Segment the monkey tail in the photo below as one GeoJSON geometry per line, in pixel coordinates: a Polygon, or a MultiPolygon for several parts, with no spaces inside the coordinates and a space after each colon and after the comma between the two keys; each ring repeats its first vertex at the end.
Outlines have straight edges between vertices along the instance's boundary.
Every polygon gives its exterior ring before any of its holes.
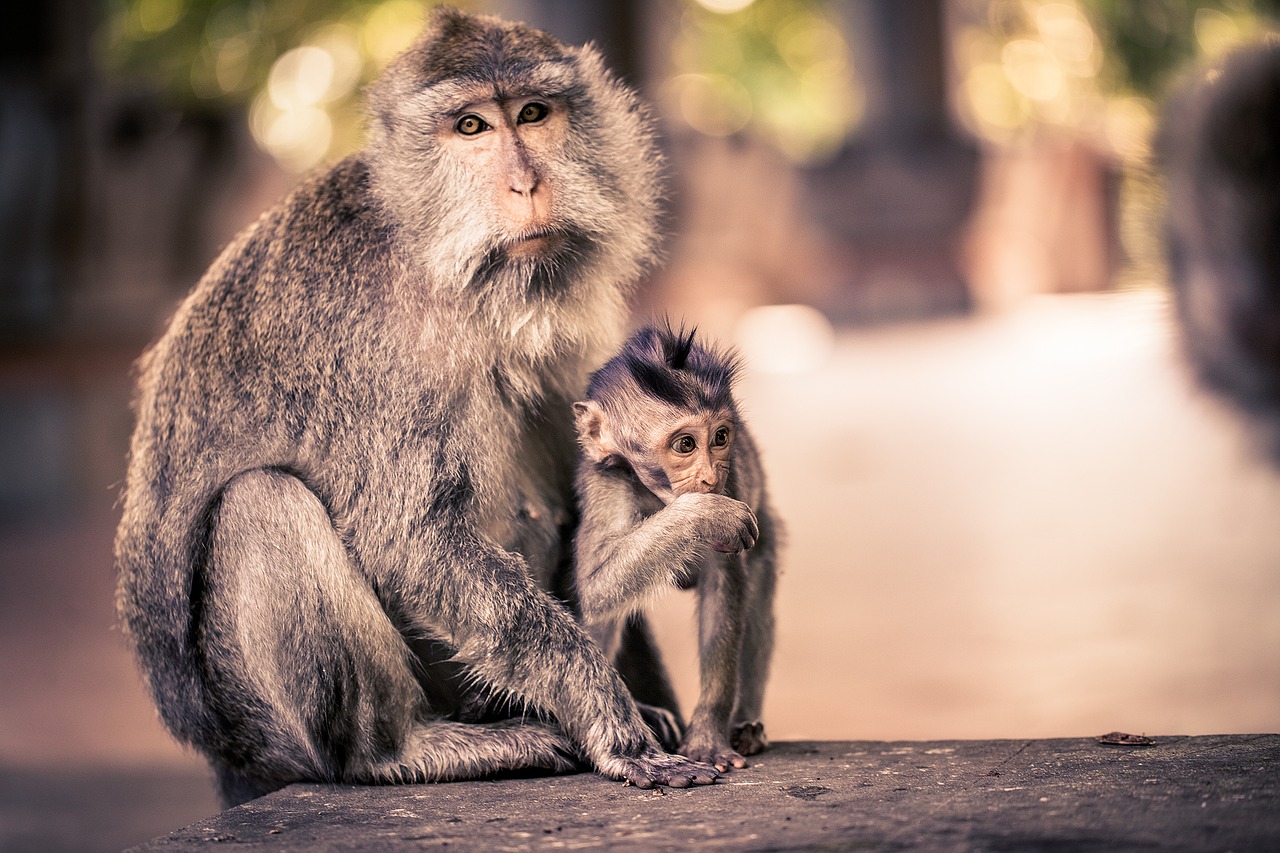
{"type": "Polygon", "coordinates": [[[419,723],[408,733],[400,754],[369,768],[367,772],[358,772],[348,781],[359,784],[412,784],[484,778],[503,773],[527,771],[566,773],[581,769],[584,761],[569,738],[555,725],[539,721],[507,720],[495,723],[475,724],[435,720],[419,723]]]}

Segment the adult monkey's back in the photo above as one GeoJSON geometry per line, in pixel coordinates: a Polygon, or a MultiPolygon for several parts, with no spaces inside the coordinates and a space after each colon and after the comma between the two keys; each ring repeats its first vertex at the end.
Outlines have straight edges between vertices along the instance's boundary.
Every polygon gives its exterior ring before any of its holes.
{"type": "Polygon", "coordinates": [[[625,294],[653,250],[658,168],[649,128],[633,96],[606,72],[594,50],[569,48],[535,30],[448,10],[435,12],[417,43],[393,63],[371,92],[370,147],[303,185],[230,244],[178,311],[166,333],[143,358],[123,517],[117,537],[120,613],[167,727],[208,756],[229,804],[299,780],[367,782],[457,779],[522,768],[568,769],[582,755],[605,774],[643,785],[709,783],[711,769],[661,752],[619,678],[564,608],[543,591],[566,552],[574,447],[570,404],[620,332],[625,294]],[[493,692],[527,702],[533,712],[523,720],[495,721],[483,698],[493,692]]]}

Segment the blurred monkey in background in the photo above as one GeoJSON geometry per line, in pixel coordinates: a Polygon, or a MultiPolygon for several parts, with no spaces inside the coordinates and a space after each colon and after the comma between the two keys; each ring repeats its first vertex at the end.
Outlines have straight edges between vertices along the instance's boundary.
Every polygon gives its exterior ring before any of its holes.
{"type": "MultiPolygon", "coordinates": [[[[661,168],[646,114],[590,47],[573,48],[523,26],[441,8],[371,89],[369,147],[308,180],[227,246],[141,361],[134,434],[117,538],[118,609],[166,726],[209,758],[227,805],[303,780],[367,783],[462,779],[527,768],[566,771],[585,761],[606,775],[642,786],[710,784],[714,769],[662,751],[617,672],[566,607],[547,593],[567,563],[573,520],[573,401],[621,336],[627,292],[655,251],[661,168]]],[[[641,667],[657,660],[653,649],[636,648],[641,667]]]]}
{"type": "Polygon", "coordinates": [[[575,542],[575,589],[585,624],[611,659],[616,659],[629,624],[644,605],[671,587],[697,588],[700,697],[676,751],[723,771],[747,766],[744,756],[761,751],[767,744],[760,717],[773,643],[777,527],[768,504],[759,456],[731,391],[739,367],[733,357],[711,350],[695,340],[695,334],[663,326],[640,329],[590,380],[586,400],[574,404],[581,453],[576,482],[582,519],[575,542]]]}
{"type": "Polygon", "coordinates": [[[1163,119],[1158,145],[1167,185],[1166,247],[1185,348],[1202,381],[1229,399],[1249,417],[1273,463],[1280,466],[1280,36],[1272,35],[1269,40],[1233,51],[1195,79],[1172,98],[1163,119]]]}

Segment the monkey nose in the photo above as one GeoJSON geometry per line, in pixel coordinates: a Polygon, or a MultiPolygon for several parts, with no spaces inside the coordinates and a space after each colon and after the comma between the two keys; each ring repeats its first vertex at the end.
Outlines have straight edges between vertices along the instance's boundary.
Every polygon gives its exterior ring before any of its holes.
{"type": "Polygon", "coordinates": [[[527,191],[523,192],[514,188],[504,195],[501,201],[501,208],[510,224],[516,228],[526,227],[537,219],[537,209],[536,196],[527,191]]]}
{"type": "Polygon", "coordinates": [[[511,177],[510,186],[511,191],[523,197],[531,197],[539,187],[540,181],[536,175],[531,172],[523,174],[516,174],[511,177]]]}
{"type": "Polygon", "coordinates": [[[511,182],[511,191],[505,194],[505,198],[501,206],[512,224],[519,228],[545,221],[550,216],[551,200],[550,195],[539,180],[535,178],[526,183],[511,182]]]}

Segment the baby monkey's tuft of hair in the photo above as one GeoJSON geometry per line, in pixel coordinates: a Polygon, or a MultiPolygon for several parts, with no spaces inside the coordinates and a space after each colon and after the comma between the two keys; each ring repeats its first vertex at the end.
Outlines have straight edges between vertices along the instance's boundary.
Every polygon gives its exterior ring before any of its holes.
{"type": "Polygon", "coordinates": [[[593,374],[588,387],[588,397],[608,405],[616,389],[635,386],[644,394],[667,404],[689,410],[710,410],[733,407],[733,385],[741,371],[740,361],[735,353],[712,348],[698,341],[696,327],[686,329],[683,324],[676,330],[668,320],[659,325],[649,325],[636,332],[623,346],[618,354],[593,374]]]}

